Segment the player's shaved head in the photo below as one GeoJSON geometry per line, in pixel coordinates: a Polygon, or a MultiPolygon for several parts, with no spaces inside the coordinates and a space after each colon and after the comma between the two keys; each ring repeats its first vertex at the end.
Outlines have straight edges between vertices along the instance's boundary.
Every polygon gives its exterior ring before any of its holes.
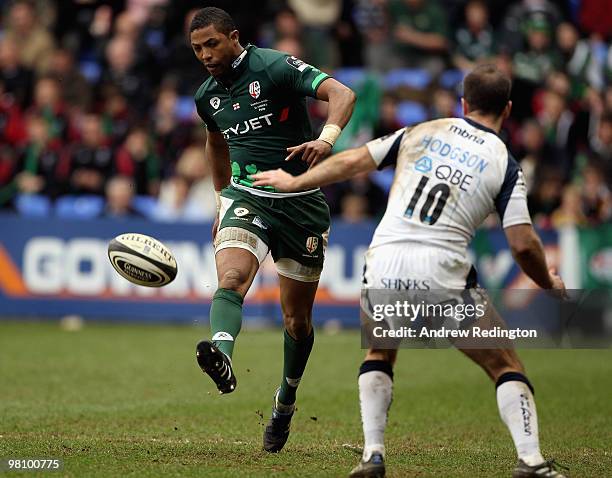
{"type": "Polygon", "coordinates": [[[233,31],[236,30],[236,26],[231,16],[225,11],[216,7],[207,7],[197,11],[192,19],[190,27],[190,32],[213,25],[217,31],[227,36],[233,31]]]}
{"type": "Polygon", "coordinates": [[[476,111],[484,115],[494,115],[498,117],[502,114],[510,99],[511,85],[511,80],[493,65],[488,64],[477,67],[464,78],[464,100],[468,103],[470,111],[476,111]]]}

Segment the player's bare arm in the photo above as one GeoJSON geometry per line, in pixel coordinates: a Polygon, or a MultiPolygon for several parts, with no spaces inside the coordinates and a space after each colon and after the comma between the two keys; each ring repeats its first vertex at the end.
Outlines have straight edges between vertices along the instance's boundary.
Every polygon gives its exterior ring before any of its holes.
{"type": "MultiPolygon", "coordinates": [[[[217,212],[220,207],[220,191],[230,183],[231,173],[229,150],[227,143],[221,132],[215,132],[207,131],[207,140],[205,152],[205,160],[210,165],[213,183],[217,199],[217,212]]],[[[215,217],[212,228],[212,237],[215,238],[218,227],[219,218],[215,217]]]]}
{"type": "Polygon", "coordinates": [[[332,78],[327,78],[320,86],[317,91],[317,99],[329,102],[329,112],[326,124],[320,137],[312,141],[306,142],[300,145],[287,148],[288,155],[286,160],[291,160],[301,154],[303,161],[310,165],[315,164],[330,153],[334,143],[341,131],[348,122],[351,116],[356,99],[356,96],[352,90],[336,80],[332,78]]]}
{"type": "Polygon", "coordinates": [[[541,288],[557,291],[560,297],[567,297],[565,286],[562,280],[556,273],[554,269],[548,267],[542,243],[536,232],[531,224],[520,224],[505,228],[504,231],[514,258],[523,271],[541,288]]]}
{"type": "Polygon", "coordinates": [[[363,146],[338,153],[298,176],[293,176],[280,169],[266,171],[253,176],[255,180],[254,186],[273,186],[277,190],[283,192],[290,192],[306,190],[345,180],[360,173],[376,170],[376,165],[367,147],[363,146]]]}
{"type": "Polygon", "coordinates": [[[213,132],[207,131],[207,140],[205,154],[205,159],[210,166],[214,187],[216,191],[220,191],[230,183],[231,173],[229,150],[227,143],[221,132],[213,132]]]}

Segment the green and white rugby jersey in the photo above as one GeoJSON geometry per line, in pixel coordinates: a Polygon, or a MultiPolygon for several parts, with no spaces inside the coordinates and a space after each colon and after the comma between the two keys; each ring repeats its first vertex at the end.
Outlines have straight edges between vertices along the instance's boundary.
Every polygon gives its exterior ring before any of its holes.
{"type": "Polygon", "coordinates": [[[287,149],[313,139],[313,133],[306,107],[305,96],[315,97],[318,88],[328,75],[296,58],[275,50],[259,48],[248,45],[232,65],[231,85],[226,87],[211,76],[202,84],[195,95],[197,111],[210,132],[222,132],[229,146],[232,174],[232,184],[239,189],[244,189],[254,194],[270,196],[291,196],[297,193],[278,193],[271,187],[253,188],[251,176],[257,172],[280,168],[296,176],[307,170],[308,165],[299,158],[286,161],[287,149]]]}

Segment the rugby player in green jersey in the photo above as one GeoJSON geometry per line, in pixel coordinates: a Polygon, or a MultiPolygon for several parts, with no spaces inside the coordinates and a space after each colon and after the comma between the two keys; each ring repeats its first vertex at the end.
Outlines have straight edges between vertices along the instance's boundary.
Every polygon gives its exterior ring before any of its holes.
{"type": "Polygon", "coordinates": [[[330,223],[329,210],[322,192],[317,188],[296,193],[281,193],[270,187],[254,187],[252,175],[259,172],[281,168],[294,175],[300,174],[329,154],[342,129],[350,118],[355,100],[355,94],[348,88],[311,65],[279,51],[241,45],[238,32],[231,17],[221,9],[210,7],[196,12],[190,27],[190,40],[194,53],[211,75],[201,86],[195,96],[197,110],[207,127],[206,159],[210,165],[218,198],[218,215],[213,229],[218,288],[213,297],[210,313],[212,339],[197,344],[197,361],[202,370],[210,376],[221,393],[230,393],[236,388],[236,382],[231,359],[235,341],[241,328],[243,300],[261,263],[270,251],[277,267],[280,287],[280,300],[284,324],[284,362],[281,384],[274,396],[272,416],[264,432],[264,449],[270,452],[280,452],[288,438],[290,422],[295,408],[296,392],[314,342],[311,320],[313,304],[323,263],[330,223]],[[314,140],[305,102],[307,96],[329,102],[328,120],[320,136],[314,140]]]}

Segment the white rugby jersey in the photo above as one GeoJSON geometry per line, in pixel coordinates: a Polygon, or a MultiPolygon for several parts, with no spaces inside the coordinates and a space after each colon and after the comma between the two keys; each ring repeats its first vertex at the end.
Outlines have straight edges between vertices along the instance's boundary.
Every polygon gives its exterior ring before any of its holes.
{"type": "Polygon", "coordinates": [[[438,247],[464,254],[477,228],[491,212],[497,210],[504,228],[514,225],[531,223],[527,205],[525,183],[521,169],[504,144],[494,131],[467,118],[446,118],[423,123],[411,128],[403,128],[388,136],[370,141],[366,145],[379,169],[395,163],[396,169],[386,211],[373,237],[371,248],[391,243],[416,243],[438,247]]]}

